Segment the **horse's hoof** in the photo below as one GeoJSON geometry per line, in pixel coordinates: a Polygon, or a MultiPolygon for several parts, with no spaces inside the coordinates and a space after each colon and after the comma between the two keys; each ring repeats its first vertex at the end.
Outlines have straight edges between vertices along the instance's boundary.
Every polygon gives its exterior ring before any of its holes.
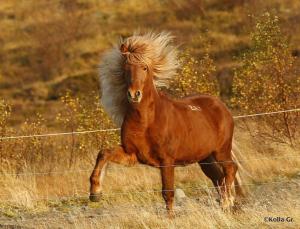
{"type": "Polygon", "coordinates": [[[231,211],[232,205],[231,206],[231,201],[227,198],[223,199],[221,199],[220,202],[221,207],[223,211],[223,212],[228,213],[232,212],[231,211]]]}
{"type": "Polygon", "coordinates": [[[172,210],[168,210],[167,214],[168,212],[168,218],[171,220],[175,219],[175,215],[176,216],[174,211],[172,210]]]}
{"type": "Polygon", "coordinates": [[[97,194],[90,194],[90,195],[89,197],[90,201],[95,202],[99,202],[101,198],[101,194],[99,193],[97,194]]]}

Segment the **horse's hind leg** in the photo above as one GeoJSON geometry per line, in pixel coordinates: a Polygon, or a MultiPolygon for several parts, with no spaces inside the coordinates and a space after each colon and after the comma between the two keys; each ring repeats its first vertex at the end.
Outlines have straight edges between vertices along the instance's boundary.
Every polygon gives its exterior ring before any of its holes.
{"type": "Polygon", "coordinates": [[[212,154],[205,159],[197,163],[200,165],[200,166],[205,175],[211,180],[218,191],[219,193],[219,184],[223,182],[222,181],[224,178],[224,174],[222,168],[218,162],[217,163],[215,159],[212,154]]]}
{"type": "Polygon", "coordinates": [[[229,144],[224,144],[219,151],[214,152],[214,156],[217,162],[219,162],[223,169],[224,174],[224,178],[221,184],[221,207],[225,210],[227,210],[234,206],[234,197],[232,193],[232,185],[234,184],[235,176],[237,171],[237,167],[236,163],[232,160],[231,151],[231,143],[227,143],[229,144]]]}
{"type": "Polygon", "coordinates": [[[96,163],[92,173],[90,177],[90,200],[94,202],[100,200],[101,187],[104,174],[107,163],[111,161],[120,164],[128,165],[132,165],[136,163],[137,161],[135,154],[129,154],[125,153],[122,147],[120,146],[117,147],[113,149],[105,149],[100,151],[97,157],[96,163]]]}

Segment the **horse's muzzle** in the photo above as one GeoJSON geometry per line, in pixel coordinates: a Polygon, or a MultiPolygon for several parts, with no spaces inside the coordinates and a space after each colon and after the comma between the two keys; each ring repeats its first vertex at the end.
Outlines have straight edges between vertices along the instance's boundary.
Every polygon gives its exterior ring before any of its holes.
{"type": "Polygon", "coordinates": [[[134,91],[129,89],[127,92],[127,97],[129,102],[132,103],[140,103],[140,102],[142,98],[142,92],[140,90],[134,91]]]}
{"type": "Polygon", "coordinates": [[[101,193],[91,193],[89,197],[90,201],[95,202],[99,202],[100,201],[102,196],[101,193]]]}

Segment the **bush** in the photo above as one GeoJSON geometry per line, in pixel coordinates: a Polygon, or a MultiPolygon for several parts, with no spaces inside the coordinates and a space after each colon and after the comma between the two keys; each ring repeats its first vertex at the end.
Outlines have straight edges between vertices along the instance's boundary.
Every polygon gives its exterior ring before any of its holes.
{"type": "MultiPolygon", "coordinates": [[[[300,82],[299,77],[296,76],[295,71],[296,66],[294,57],[292,57],[290,48],[287,39],[282,33],[279,24],[278,17],[266,12],[258,20],[255,27],[255,31],[251,35],[251,40],[250,49],[242,55],[241,62],[241,66],[236,70],[233,85],[233,91],[235,95],[231,102],[244,113],[256,113],[276,111],[296,108],[299,103],[300,82]]],[[[299,113],[285,113],[272,116],[265,116],[261,119],[265,125],[257,125],[258,131],[262,136],[270,137],[274,140],[282,142],[289,142],[291,145],[296,140],[297,124],[299,120],[299,113]],[[268,130],[271,129],[271,134],[268,130]]]]}
{"type": "Polygon", "coordinates": [[[187,52],[180,57],[182,67],[178,75],[175,79],[171,86],[173,93],[177,96],[181,96],[181,97],[189,95],[198,93],[202,94],[219,95],[219,90],[217,82],[212,76],[216,69],[212,59],[206,53],[202,59],[197,60],[193,57],[187,52]]]}
{"type": "Polygon", "coordinates": [[[0,137],[6,136],[5,135],[7,127],[7,123],[9,116],[10,118],[11,109],[9,105],[5,103],[5,101],[4,100],[0,100],[0,137]]]}
{"type": "MultiPolygon", "coordinates": [[[[96,157],[96,153],[104,147],[106,148],[119,143],[119,131],[112,131],[110,132],[98,132],[83,134],[65,135],[42,137],[36,137],[0,140],[0,170],[4,170],[18,173],[27,170],[34,172],[45,172],[63,168],[90,168],[94,162],[96,157]]],[[[70,132],[86,130],[95,130],[113,128],[114,126],[104,111],[99,102],[99,97],[92,93],[86,98],[71,97],[68,93],[61,98],[62,106],[61,110],[56,116],[56,124],[60,126],[60,130],[50,130],[47,122],[41,115],[37,114],[34,122],[26,121],[20,126],[17,131],[13,131],[12,128],[8,129],[6,123],[9,116],[10,110],[7,105],[0,103],[0,136],[37,135],[52,132],[70,132]]]]}
{"type": "MultiPolygon", "coordinates": [[[[5,101],[4,100],[0,100],[0,138],[3,137],[6,135],[8,126],[7,123],[9,116],[10,118],[11,109],[9,105],[5,103],[5,101]]],[[[1,168],[4,162],[5,156],[8,153],[5,151],[4,144],[3,140],[0,139],[0,168],[1,168]]]]}
{"type": "MultiPolygon", "coordinates": [[[[99,102],[100,100],[99,96],[93,93],[86,97],[88,99],[80,99],[77,97],[71,97],[69,93],[68,93],[60,99],[64,105],[64,110],[57,115],[56,119],[66,131],[74,132],[72,131],[107,129],[115,127],[108,116],[107,116],[99,102]]],[[[98,132],[90,134],[85,134],[76,136],[71,136],[71,145],[67,146],[65,150],[70,152],[69,157],[69,166],[72,166],[81,160],[87,159],[87,155],[91,155],[91,149],[98,151],[103,148],[107,148],[116,144],[119,143],[119,134],[116,130],[112,132],[98,132]]]]}

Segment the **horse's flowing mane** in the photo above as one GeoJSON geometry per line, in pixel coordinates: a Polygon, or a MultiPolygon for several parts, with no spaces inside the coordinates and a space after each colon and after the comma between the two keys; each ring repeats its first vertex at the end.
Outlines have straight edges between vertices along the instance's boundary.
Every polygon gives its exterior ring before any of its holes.
{"type": "Polygon", "coordinates": [[[100,80],[102,92],[101,100],[105,110],[112,118],[115,123],[119,126],[121,126],[128,107],[128,103],[126,95],[127,89],[124,73],[124,65],[125,61],[137,64],[145,64],[153,69],[154,82],[156,86],[167,86],[169,79],[175,76],[178,65],[178,62],[175,47],[171,44],[173,37],[168,33],[164,32],[156,34],[151,32],[143,35],[139,34],[135,34],[132,36],[125,39],[104,55],[100,67],[100,80]],[[121,46],[126,47],[126,53],[120,51],[121,46]]]}

